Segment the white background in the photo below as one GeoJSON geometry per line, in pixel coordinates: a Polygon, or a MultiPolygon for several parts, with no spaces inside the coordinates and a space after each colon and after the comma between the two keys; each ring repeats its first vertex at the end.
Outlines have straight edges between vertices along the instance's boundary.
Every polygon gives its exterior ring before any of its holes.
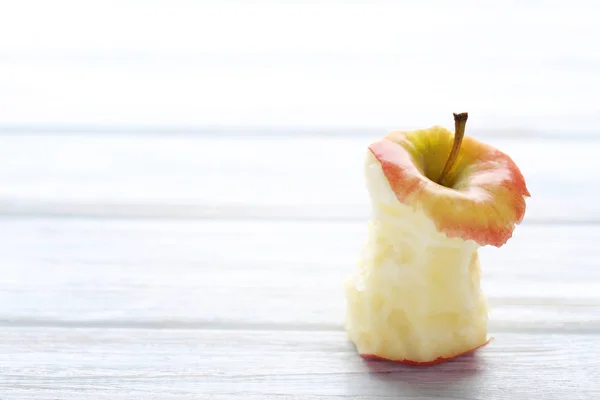
{"type": "Polygon", "coordinates": [[[523,132],[539,135],[596,135],[600,121],[600,37],[599,12],[593,1],[349,1],[212,1],[156,0],[83,1],[8,0],[0,2],[0,128],[5,131],[17,129],[47,130],[132,129],[141,131],[151,129],[271,128],[283,135],[286,128],[413,128],[436,124],[451,125],[451,112],[470,111],[470,127],[507,133],[523,132]]]}

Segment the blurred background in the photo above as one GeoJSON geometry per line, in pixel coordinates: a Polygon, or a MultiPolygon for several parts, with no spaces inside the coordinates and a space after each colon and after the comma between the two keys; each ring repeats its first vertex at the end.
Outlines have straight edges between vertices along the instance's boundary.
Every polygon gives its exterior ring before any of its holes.
{"type": "Polygon", "coordinates": [[[392,128],[413,129],[439,124],[452,127],[452,112],[469,111],[468,133],[495,144],[512,155],[530,176],[534,218],[574,218],[572,210],[596,217],[599,212],[581,196],[595,164],[595,150],[581,142],[594,144],[600,131],[600,64],[598,10],[593,1],[508,1],[500,2],[456,1],[303,1],[131,0],[109,1],[26,0],[0,2],[0,213],[4,215],[161,216],[286,216],[325,218],[364,218],[367,201],[360,170],[366,144],[392,128]],[[571,211],[566,212],[560,193],[571,192],[571,211]]]}
{"type": "Polygon", "coordinates": [[[516,1],[494,2],[460,1],[297,1],[137,0],[109,1],[26,0],[2,2],[0,21],[1,87],[2,131],[192,131],[264,129],[272,130],[328,128],[338,130],[421,126],[444,121],[452,110],[466,109],[473,114],[472,128],[505,131],[519,129],[540,134],[591,133],[599,124],[598,103],[599,81],[598,12],[593,1],[516,1]]]}

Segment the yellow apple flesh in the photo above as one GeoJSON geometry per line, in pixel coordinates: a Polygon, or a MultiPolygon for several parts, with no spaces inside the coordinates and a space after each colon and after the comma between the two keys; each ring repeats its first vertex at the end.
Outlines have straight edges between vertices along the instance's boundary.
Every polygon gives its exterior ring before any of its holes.
{"type": "Polygon", "coordinates": [[[529,196],[523,177],[514,162],[505,154],[470,137],[465,137],[455,166],[444,181],[449,187],[436,184],[452,146],[453,134],[444,128],[435,127],[424,130],[405,132],[395,131],[368,147],[365,163],[366,184],[372,203],[368,237],[356,269],[345,282],[347,304],[346,327],[349,337],[361,355],[414,364],[434,364],[469,352],[487,343],[488,308],[480,287],[480,267],[477,249],[485,245],[502,246],[511,236],[515,225],[521,222],[525,211],[525,197],[529,196]]]}

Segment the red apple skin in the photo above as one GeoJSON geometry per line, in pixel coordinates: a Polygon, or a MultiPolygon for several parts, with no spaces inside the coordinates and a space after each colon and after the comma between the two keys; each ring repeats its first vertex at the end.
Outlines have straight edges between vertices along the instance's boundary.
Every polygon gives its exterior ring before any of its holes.
{"type": "Polygon", "coordinates": [[[449,238],[458,237],[464,240],[473,240],[482,246],[489,245],[500,247],[511,238],[515,225],[522,222],[526,208],[525,199],[530,196],[524,177],[515,163],[508,155],[493,147],[468,136],[464,137],[462,145],[455,168],[447,175],[452,187],[445,187],[435,182],[451,149],[453,134],[444,128],[436,126],[428,129],[408,132],[394,131],[382,139],[370,144],[369,149],[381,164],[384,173],[399,202],[421,208],[433,220],[438,231],[445,233],[449,238]]]}
{"type": "Polygon", "coordinates": [[[467,355],[472,354],[479,349],[487,345],[491,340],[491,339],[475,348],[448,358],[440,357],[434,360],[427,362],[420,362],[409,360],[393,360],[385,358],[370,354],[361,354],[361,357],[368,360],[385,361],[412,366],[420,366],[425,367],[438,365],[467,355]]]}

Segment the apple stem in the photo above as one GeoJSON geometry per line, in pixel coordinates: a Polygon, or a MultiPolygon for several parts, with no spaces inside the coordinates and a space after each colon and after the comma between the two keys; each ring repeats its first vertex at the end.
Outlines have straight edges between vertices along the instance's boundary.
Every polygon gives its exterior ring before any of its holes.
{"type": "Polygon", "coordinates": [[[443,182],[447,175],[451,170],[457,160],[460,149],[464,135],[465,131],[466,124],[468,117],[468,113],[453,113],[455,124],[455,132],[452,150],[440,175],[437,182],[438,184],[443,185],[443,182]]]}

